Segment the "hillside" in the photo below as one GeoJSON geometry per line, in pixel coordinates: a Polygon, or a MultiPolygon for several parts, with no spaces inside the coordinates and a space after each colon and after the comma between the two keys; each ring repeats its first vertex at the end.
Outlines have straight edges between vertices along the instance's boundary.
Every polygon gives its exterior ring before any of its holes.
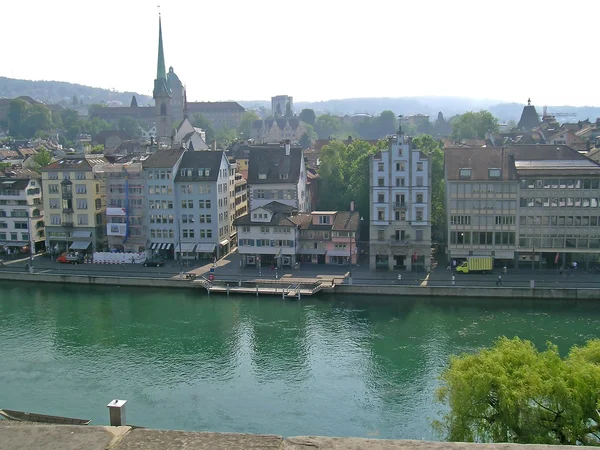
{"type": "Polygon", "coordinates": [[[53,81],[38,81],[14,79],[5,77],[0,77],[0,98],[14,98],[20,96],[29,96],[39,101],[50,104],[61,104],[66,106],[71,104],[74,94],[80,101],[82,100],[84,105],[88,105],[114,101],[120,102],[127,106],[130,104],[132,96],[135,95],[140,106],[153,104],[151,97],[132,92],[114,92],[107,89],[97,88],[65,82],[53,81]]]}

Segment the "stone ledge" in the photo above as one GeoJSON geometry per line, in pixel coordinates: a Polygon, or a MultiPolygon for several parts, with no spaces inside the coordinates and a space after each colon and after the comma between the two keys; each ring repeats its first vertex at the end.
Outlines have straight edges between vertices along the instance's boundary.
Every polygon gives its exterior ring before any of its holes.
{"type": "Polygon", "coordinates": [[[132,429],[128,427],[49,426],[22,425],[17,426],[8,425],[0,427],[0,450],[188,450],[350,450],[457,450],[461,449],[476,450],[580,450],[594,447],[535,445],[454,443],[407,440],[394,440],[301,436],[284,439],[280,436],[225,433],[193,432],[145,429],[132,429]]]}

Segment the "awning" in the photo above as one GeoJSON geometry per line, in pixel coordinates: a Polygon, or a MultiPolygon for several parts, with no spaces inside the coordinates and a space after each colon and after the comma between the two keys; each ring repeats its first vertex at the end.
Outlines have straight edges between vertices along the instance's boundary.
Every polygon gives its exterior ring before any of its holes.
{"type": "MultiPolygon", "coordinates": [[[[196,245],[195,243],[182,243],[181,246],[183,252],[193,252],[196,245]]],[[[179,252],[179,243],[176,247],[176,252],[179,252]]]]}
{"type": "Polygon", "coordinates": [[[211,253],[213,252],[215,248],[215,244],[203,243],[205,244],[197,244],[196,248],[196,252],[201,253],[211,253]]]}
{"type": "Polygon", "coordinates": [[[124,208],[110,207],[109,206],[106,210],[106,215],[109,216],[126,216],[126,212],[124,208]]]}
{"type": "Polygon", "coordinates": [[[173,246],[173,244],[169,243],[165,244],[163,245],[165,245],[164,250],[170,250],[173,246]]]}
{"type": "Polygon", "coordinates": [[[325,249],[311,249],[302,248],[298,249],[298,254],[313,255],[323,255],[328,251],[325,249]]]}
{"type": "Polygon", "coordinates": [[[5,244],[5,246],[10,247],[23,247],[29,245],[29,243],[24,241],[22,242],[17,242],[13,241],[5,244]]]}
{"type": "Polygon", "coordinates": [[[166,243],[162,243],[161,245],[160,243],[159,250],[165,250],[167,245],[166,243]]]}
{"type": "Polygon", "coordinates": [[[151,251],[152,250],[158,249],[156,248],[161,244],[156,243],[152,243],[150,247],[151,251]]]}
{"type": "Polygon", "coordinates": [[[73,238],[89,238],[92,236],[92,232],[91,231],[77,230],[78,231],[74,231],[72,235],[73,238]]]}
{"type": "Polygon", "coordinates": [[[349,257],[350,255],[350,254],[349,250],[332,250],[327,253],[329,257],[330,256],[338,256],[349,257]]]}
{"type": "Polygon", "coordinates": [[[225,246],[230,243],[229,239],[225,239],[219,242],[220,247],[221,246],[225,246]]]}
{"type": "Polygon", "coordinates": [[[86,250],[91,244],[91,242],[89,241],[76,241],[74,242],[73,242],[69,248],[69,249],[74,250],[86,250]]]}

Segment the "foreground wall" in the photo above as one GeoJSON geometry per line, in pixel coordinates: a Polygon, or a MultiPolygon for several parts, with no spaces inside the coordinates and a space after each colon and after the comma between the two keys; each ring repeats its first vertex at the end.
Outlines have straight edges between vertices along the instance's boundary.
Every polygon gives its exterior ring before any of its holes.
{"type": "Polygon", "coordinates": [[[551,449],[572,450],[596,447],[550,446],[542,445],[486,444],[447,443],[404,440],[388,440],[302,436],[285,439],[279,436],[267,435],[190,432],[146,429],[132,429],[128,427],[51,426],[37,426],[33,425],[17,426],[0,426],[0,450],[77,450],[81,449],[92,450],[210,450],[308,450],[312,449],[327,450],[454,450],[462,449],[477,450],[546,450],[551,449]]]}

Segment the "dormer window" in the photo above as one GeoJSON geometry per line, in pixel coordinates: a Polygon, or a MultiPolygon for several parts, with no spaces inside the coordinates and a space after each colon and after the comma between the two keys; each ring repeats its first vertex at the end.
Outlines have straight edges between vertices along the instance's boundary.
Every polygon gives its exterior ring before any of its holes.
{"type": "Polygon", "coordinates": [[[288,174],[286,173],[280,173],[279,175],[279,179],[283,180],[287,180],[288,178],[288,174]]]}
{"type": "Polygon", "coordinates": [[[459,178],[462,179],[471,179],[472,175],[472,169],[470,168],[460,168],[459,171],[459,178]]]}
{"type": "Polygon", "coordinates": [[[187,175],[188,177],[192,177],[193,171],[192,169],[187,169],[187,175]]]}
{"type": "Polygon", "coordinates": [[[319,216],[319,224],[329,224],[330,222],[330,217],[328,216],[319,216]]]}
{"type": "Polygon", "coordinates": [[[261,180],[266,180],[267,176],[266,173],[259,173],[258,175],[258,179],[261,180]]]}
{"type": "Polygon", "coordinates": [[[204,175],[205,177],[209,177],[210,175],[210,169],[206,168],[205,170],[204,168],[204,175]]]}
{"type": "Polygon", "coordinates": [[[491,179],[499,179],[501,176],[501,169],[497,168],[489,168],[488,171],[488,177],[491,179]]]}
{"type": "Polygon", "coordinates": [[[182,176],[186,176],[186,169],[181,169],[180,171],[180,175],[182,176]]]}

